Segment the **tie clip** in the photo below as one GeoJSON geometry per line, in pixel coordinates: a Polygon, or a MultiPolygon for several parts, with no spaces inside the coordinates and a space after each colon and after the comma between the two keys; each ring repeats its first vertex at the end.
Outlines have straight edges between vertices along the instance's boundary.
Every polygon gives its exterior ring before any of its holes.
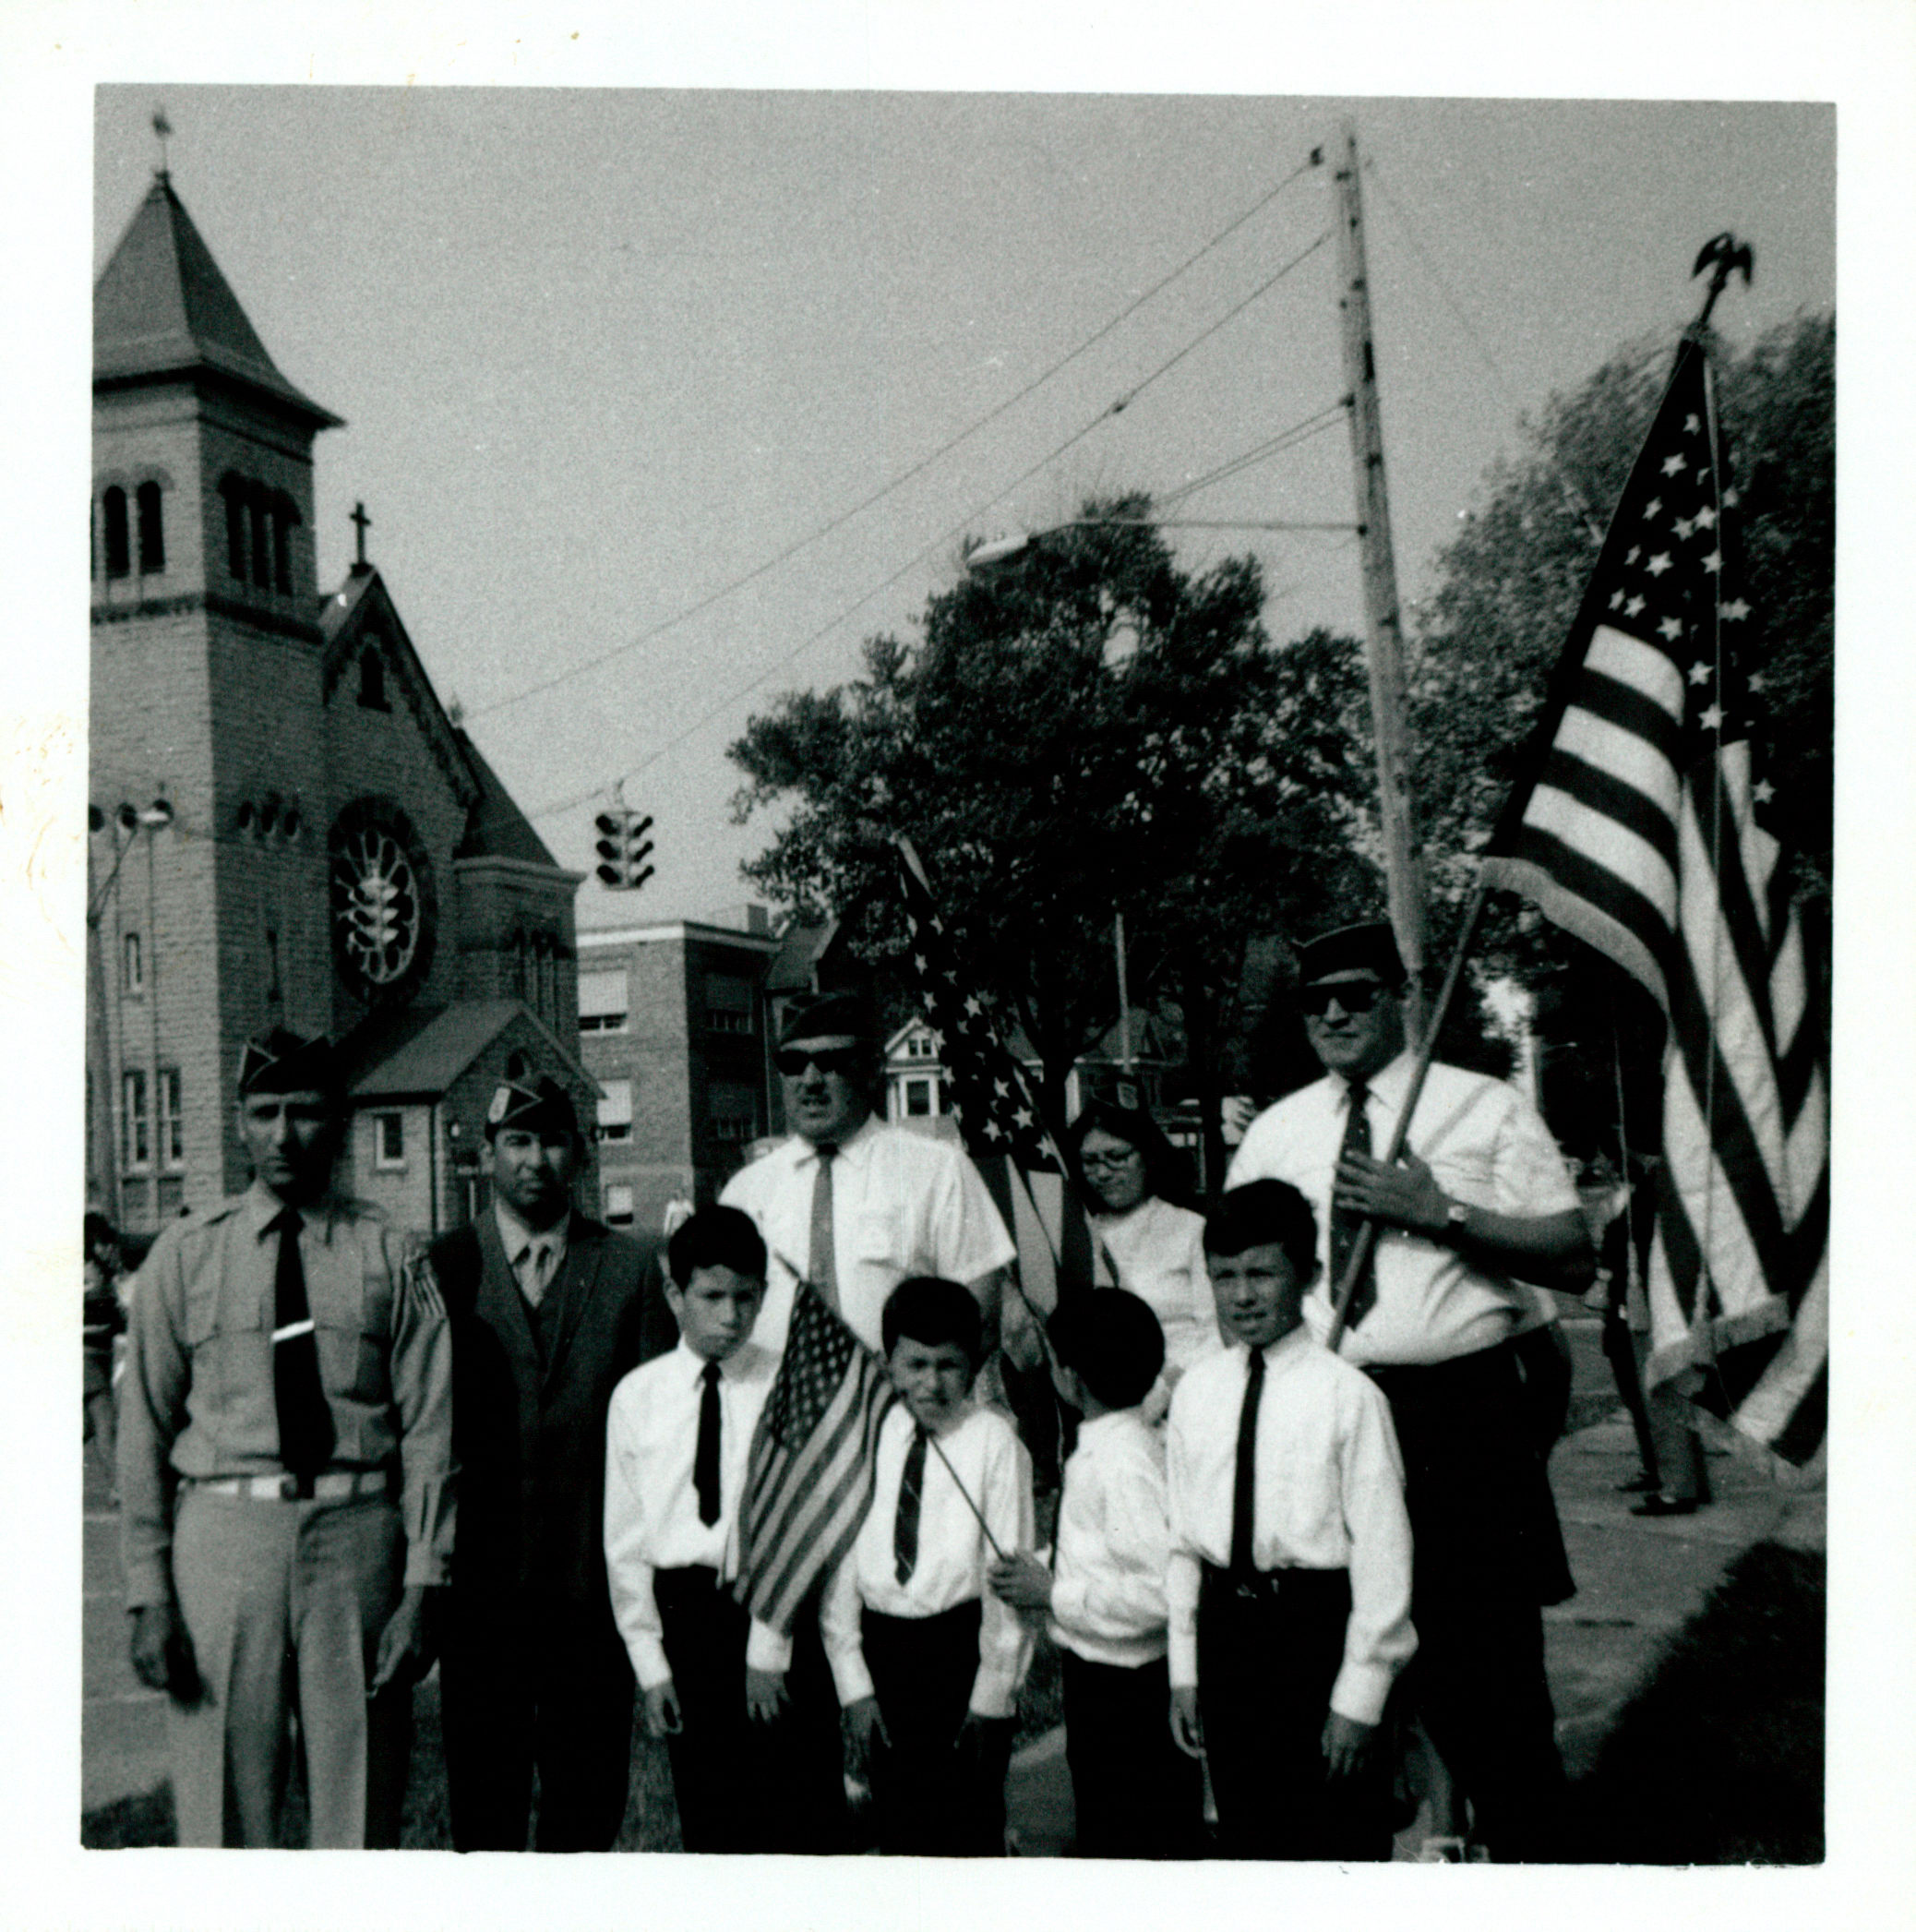
{"type": "Polygon", "coordinates": [[[311,1333],[314,1329],[315,1324],[310,1317],[282,1326],[274,1330],[271,1338],[274,1345],[311,1333]]]}

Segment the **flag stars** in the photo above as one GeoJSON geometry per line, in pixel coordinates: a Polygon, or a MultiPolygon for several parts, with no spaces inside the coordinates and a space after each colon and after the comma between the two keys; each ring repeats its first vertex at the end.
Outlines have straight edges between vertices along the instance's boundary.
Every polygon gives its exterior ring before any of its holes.
{"type": "Polygon", "coordinates": [[[1719,606],[1718,616],[1724,619],[1730,621],[1739,621],[1747,618],[1750,607],[1744,600],[1738,598],[1729,603],[1719,606]]]}
{"type": "Polygon", "coordinates": [[[1686,416],[1683,426],[1685,433],[1692,434],[1697,434],[1701,432],[1701,422],[1699,417],[1696,414],[1693,413],[1686,416]]]}
{"type": "Polygon", "coordinates": [[[1773,801],[1775,795],[1775,787],[1766,778],[1758,782],[1752,787],[1752,796],[1754,802],[1760,805],[1767,805],[1773,801]]]}
{"type": "Polygon", "coordinates": [[[1663,638],[1673,642],[1680,639],[1682,633],[1683,627],[1681,619],[1673,616],[1661,620],[1659,626],[1659,630],[1663,638]]]}
{"type": "Polygon", "coordinates": [[[1694,521],[1697,527],[1706,530],[1713,529],[1718,522],[1716,510],[1706,505],[1698,511],[1694,521]]]}
{"type": "Polygon", "coordinates": [[[1766,690],[1766,677],[1759,672],[1751,674],[1746,680],[1746,687],[1750,692],[1759,694],[1766,690]]]}
{"type": "Polygon", "coordinates": [[[1663,462],[1660,472],[1667,476],[1673,476],[1682,473],[1685,466],[1686,459],[1681,454],[1673,454],[1663,462]]]}
{"type": "Polygon", "coordinates": [[[1646,566],[1647,572],[1654,577],[1659,577],[1671,568],[1671,558],[1668,553],[1658,553],[1649,559],[1646,566]]]}
{"type": "Polygon", "coordinates": [[[1721,705],[1712,704],[1699,714],[1698,722],[1702,728],[1711,731],[1720,731],[1724,722],[1724,712],[1721,705]]]}
{"type": "Polygon", "coordinates": [[[1620,588],[1613,592],[1610,603],[1610,608],[1613,610],[1621,608],[1624,602],[1625,593],[1620,588]]]}
{"type": "Polygon", "coordinates": [[[1653,498],[1646,504],[1643,514],[1646,520],[1653,520],[1661,513],[1663,507],[1660,498],[1653,498]]]}
{"type": "Polygon", "coordinates": [[[1633,565],[1636,563],[1642,555],[1641,546],[1633,546],[1626,555],[1624,560],[1626,565],[1633,565]]]}
{"type": "Polygon", "coordinates": [[[1696,526],[1693,520],[1685,519],[1678,519],[1673,525],[1679,539],[1686,539],[1690,537],[1696,526]]]}
{"type": "Polygon", "coordinates": [[[1691,684],[1699,686],[1707,682],[1713,674],[1713,667],[1709,663],[1699,660],[1692,665],[1689,669],[1689,680],[1691,684]]]}
{"type": "Polygon", "coordinates": [[[1721,552],[1713,550],[1702,559],[1703,567],[1706,573],[1717,574],[1720,572],[1722,562],[1721,552]]]}
{"type": "Polygon", "coordinates": [[[1629,598],[1624,607],[1626,616],[1634,618],[1640,614],[1645,606],[1645,598],[1638,594],[1629,598]]]}
{"type": "Polygon", "coordinates": [[[1733,509],[1740,504],[1740,494],[1734,486],[1724,488],[1721,494],[1721,500],[1724,507],[1733,509]]]}

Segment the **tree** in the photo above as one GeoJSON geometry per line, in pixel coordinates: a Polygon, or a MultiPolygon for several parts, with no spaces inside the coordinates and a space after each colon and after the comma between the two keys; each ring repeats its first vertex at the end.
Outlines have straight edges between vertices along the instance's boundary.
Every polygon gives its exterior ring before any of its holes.
{"type": "MultiPolygon", "coordinates": [[[[1475,870],[1469,858],[1487,839],[1506,797],[1615,505],[1661,396],[1673,346],[1656,342],[1624,349],[1575,392],[1552,397],[1537,421],[1523,423],[1520,453],[1489,473],[1485,498],[1440,560],[1440,587],[1421,612],[1410,697],[1419,751],[1415,783],[1431,863],[1433,928],[1454,930],[1475,870]]],[[[1831,876],[1831,753],[1833,728],[1834,317],[1801,318],[1766,336],[1743,356],[1718,354],[1718,394],[1743,548],[1747,668],[1763,674],[1770,712],[1766,767],[1778,788],[1778,828],[1794,857],[1796,889],[1813,930],[1826,924],[1831,876]]],[[[1594,1146],[1616,1119],[1621,1086],[1637,1145],[1654,1141],[1661,1022],[1653,1005],[1626,976],[1504,894],[1491,899],[1476,954],[1490,967],[1515,972],[1539,990],[1549,1099],[1553,1077],[1561,1100],[1551,1116],[1567,1140],[1594,1146]]]]}
{"type": "Polygon", "coordinates": [[[873,964],[897,960],[904,945],[884,853],[872,846],[872,822],[914,839],[975,981],[1021,1024],[1042,1068],[1041,1105],[1053,1130],[1061,1127],[1065,1077],[1118,1018],[1109,935],[1114,911],[1124,913],[1134,1003],[1170,1002],[1182,1022],[1207,1137],[1207,1172],[1218,1173],[1217,1047],[1251,934],[1300,930],[1379,896],[1373,868],[1360,849],[1371,788],[1363,680],[1355,644],[1322,632],[1274,648],[1260,618],[1264,591],[1255,559],[1232,558],[1198,576],[1178,570],[1142,495],[1085,503],[1081,524],[1048,534],[1006,564],[967,572],[928,602],[918,642],[870,638],[862,678],[830,691],[790,693],[751,722],[729,753],[749,779],[734,804],[737,818],[789,801],[787,821],[747,874],[772,897],[808,916],[831,908],[855,917],[854,945],[873,964]]]}

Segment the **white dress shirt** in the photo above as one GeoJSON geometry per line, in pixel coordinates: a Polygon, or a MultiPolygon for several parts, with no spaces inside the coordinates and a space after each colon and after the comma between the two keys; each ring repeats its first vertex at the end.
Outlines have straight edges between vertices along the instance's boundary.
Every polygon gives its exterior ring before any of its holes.
{"type": "Polygon", "coordinates": [[[985,1576],[995,1555],[959,1483],[979,1509],[1004,1554],[1032,1548],[1035,1539],[1031,1463],[1012,1422],[997,1410],[974,1406],[963,1414],[927,1449],[916,1565],[906,1584],[896,1581],[894,1535],[904,1467],[916,1424],[902,1403],[890,1410],[878,1436],[873,1501],[852,1549],[828,1584],[820,1615],[824,1642],[841,1702],[846,1706],[874,1693],[863,1655],[860,1618],[864,1607],[898,1618],[927,1618],[981,1598],[980,1661],[968,1708],[982,1718],[1010,1717],[1032,1651],[1032,1635],[1018,1615],[988,1591],[985,1576]]]}
{"type": "MultiPolygon", "coordinates": [[[[1153,1195],[1122,1216],[1091,1216],[1090,1224],[1096,1240],[1116,1267],[1117,1284],[1146,1302],[1157,1317],[1166,1341],[1165,1385],[1170,1389],[1193,1362],[1220,1347],[1214,1297],[1203,1254],[1203,1217],[1153,1195]]],[[[1105,1253],[1096,1255],[1096,1279],[1108,1279],[1105,1253]]],[[[1162,1415],[1165,1402],[1147,1404],[1155,1415],[1162,1415]]]]}
{"type": "MultiPolygon", "coordinates": [[[[1252,1561],[1258,1570],[1347,1568],[1352,1600],[1343,1662],[1330,1698],[1333,1711],[1365,1724],[1378,1722],[1394,1678],[1417,1648],[1409,1618],[1412,1542],[1403,1495],[1403,1466],[1386,1400],[1372,1382],[1299,1327],[1264,1350],[1266,1369],[1256,1429],[1252,1561]]],[[[1201,1362],[1182,1380],[1173,1398],[1167,1432],[1171,1554],[1168,1574],[1169,1677],[1173,1686],[1198,1684],[1196,1619],[1203,1564],[1229,1566],[1238,1435],[1248,1375],[1249,1350],[1234,1346],[1201,1362]]]]}
{"type": "MultiPolygon", "coordinates": [[[[839,1147],[832,1165],[833,1247],[841,1314],[868,1345],[882,1353],[881,1312],[892,1289],[910,1275],[928,1274],[968,1284],[1012,1262],[1017,1252],[980,1177],[958,1146],[867,1119],[839,1147]]],[[[721,1203],[741,1208],[753,1218],[769,1250],[768,1292],[754,1338],[775,1354],[783,1350],[790,1318],[796,1269],[808,1269],[812,1206],[819,1156],[810,1143],[796,1135],[732,1177],[721,1194],[721,1203]]]]}
{"type": "MultiPolygon", "coordinates": [[[[1428,1164],[1444,1193],[1455,1201],[1509,1216],[1538,1218],[1579,1207],[1563,1157],[1541,1119],[1515,1087],[1477,1074],[1433,1062],[1419,1101],[1407,1146],[1428,1164]]],[[[1346,1330],[1340,1352],[1367,1364],[1429,1364],[1493,1346],[1539,1319],[1539,1299],[1524,1284],[1471,1267],[1451,1245],[1402,1229],[1380,1228],[1375,1253],[1376,1302],[1359,1325],[1346,1330]]],[[[1277,1102],[1253,1121],[1230,1165],[1227,1188],[1265,1177],[1287,1181],[1303,1192],[1317,1216],[1320,1277],[1305,1302],[1306,1320],[1320,1338],[1328,1333],[1335,1284],[1329,1279],[1329,1222],[1333,1181],[1347,1122],[1347,1083],[1335,1073],[1277,1102]]],[[[1381,1159],[1393,1135],[1415,1066],[1406,1050],[1368,1083],[1366,1104],[1373,1149],[1381,1159]]]]}
{"type": "Polygon", "coordinates": [[[504,1252],[522,1294],[531,1305],[536,1308],[557,1277],[567,1252],[570,1213],[562,1214],[553,1226],[544,1230],[533,1230],[503,1200],[496,1195],[494,1204],[496,1222],[504,1252]]]}
{"type": "MultiPolygon", "coordinates": [[[[652,1578],[656,1569],[707,1566],[728,1578],[736,1571],[738,1507],[745,1487],[751,1437],[773,1382],[777,1359],[750,1339],[720,1364],[720,1512],[714,1524],[701,1523],[693,1475],[706,1362],[681,1341],[672,1351],[625,1375],[613,1394],[608,1415],[605,1507],[605,1542],[613,1610],[641,1687],[650,1689],[671,1679],[652,1578]]],[[[748,1636],[747,1663],[753,1668],[783,1672],[791,1662],[791,1642],[754,1619],[748,1636]]]]}
{"type": "Polygon", "coordinates": [[[1168,1608],[1165,1582],[1170,1552],[1165,1449],[1162,1435],[1136,1407],[1087,1419],[1080,1426],[1076,1447],[1064,1467],[1051,1608],[1051,1633],[1055,1640],[1090,1662],[1127,1667],[1149,1663],[1166,1653],[1168,1608]]]}

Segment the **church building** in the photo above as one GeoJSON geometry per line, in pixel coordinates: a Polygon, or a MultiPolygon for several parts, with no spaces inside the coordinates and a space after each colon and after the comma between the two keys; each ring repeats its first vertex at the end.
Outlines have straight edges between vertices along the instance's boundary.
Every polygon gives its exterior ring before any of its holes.
{"type": "Polygon", "coordinates": [[[561,869],[432,688],[385,583],[363,554],[336,589],[319,589],[313,531],[315,438],[341,422],[277,368],[162,169],[95,287],[87,1052],[89,1202],[136,1231],[244,1188],[249,1172],[233,1118],[241,1043],[270,1025],[330,1035],[345,1052],[353,1120],[340,1180],[408,1228],[433,1232],[470,1218],[487,1196],[479,1161],[485,1106],[503,1071],[548,1072],[566,1085],[589,1132],[600,1093],[579,1060],[574,897],[582,874],[561,869]]]}

